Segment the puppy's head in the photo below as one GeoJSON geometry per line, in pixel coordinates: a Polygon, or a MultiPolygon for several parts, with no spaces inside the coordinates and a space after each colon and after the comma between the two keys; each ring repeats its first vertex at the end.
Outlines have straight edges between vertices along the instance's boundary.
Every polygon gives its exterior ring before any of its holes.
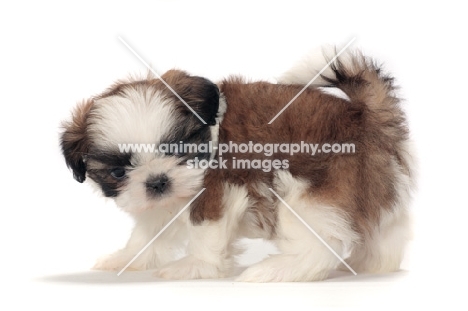
{"type": "Polygon", "coordinates": [[[114,198],[119,206],[128,212],[135,213],[152,208],[169,207],[194,196],[202,187],[204,170],[187,168],[186,162],[192,158],[209,159],[210,153],[184,153],[182,149],[175,153],[170,152],[164,153],[159,152],[159,145],[181,144],[207,144],[211,139],[210,125],[214,125],[219,103],[219,91],[215,84],[201,77],[190,76],[184,72],[172,70],[161,76],[167,85],[160,80],[151,78],[138,81],[119,82],[102,94],[86,101],[77,106],[70,122],[65,123],[61,141],[63,155],[76,180],[82,183],[87,178],[98,185],[104,196],[114,198]]]}

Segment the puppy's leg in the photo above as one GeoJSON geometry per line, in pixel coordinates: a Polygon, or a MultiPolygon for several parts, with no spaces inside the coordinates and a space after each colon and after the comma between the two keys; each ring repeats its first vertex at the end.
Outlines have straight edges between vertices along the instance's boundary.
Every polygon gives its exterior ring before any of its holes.
{"type": "MultiPolygon", "coordinates": [[[[354,250],[349,259],[348,263],[359,272],[382,273],[394,272],[398,270],[403,259],[405,250],[407,243],[411,238],[410,217],[408,209],[411,198],[411,189],[415,188],[410,175],[415,173],[408,174],[393,158],[391,165],[395,173],[395,178],[394,185],[396,193],[396,200],[392,210],[382,211],[379,224],[360,246],[354,250]]],[[[411,163],[411,167],[415,166],[407,154],[407,162],[411,163]]]]}
{"type": "MultiPolygon", "coordinates": [[[[132,233],[125,247],[109,255],[104,256],[98,259],[93,269],[100,270],[120,270],[126,266],[159,232],[169,220],[165,212],[164,216],[160,211],[150,211],[136,218],[136,222],[132,233]]],[[[144,252],[139,255],[126,270],[144,270],[157,268],[175,259],[183,244],[183,240],[185,225],[178,220],[169,227],[154,241],[148,247],[144,252]]]]}
{"type": "MultiPolygon", "coordinates": [[[[259,263],[249,268],[240,275],[237,281],[260,282],[305,281],[312,281],[321,280],[327,277],[330,270],[338,267],[341,261],[280,201],[278,207],[277,245],[282,254],[274,255],[259,263]]],[[[307,193],[307,183],[294,178],[287,172],[279,172],[278,192],[284,200],[341,258],[347,258],[359,237],[352,229],[348,221],[340,211],[333,207],[320,204],[307,193]]]]}
{"type": "Polygon", "coordinates": [[[155,276],[168,279],[187,279],[210,278],[219,278],[229,276],[233,261],[233,249],[232,242],[237,236],[237,232],[240,221],[249,204],[247,195],[247,191],[245,187],[230,185],[224,185],[224,194],[222,202],[224,209],[223,217],[216,221],[205,221],[198,225],[194,225],[189,222],[188,229],[189,237],[188,256],[165,266],[159,269],[155,272],[155,276]]]}
{"type": "MultiPolygon", "coordinates": [[[[354,250],[347,262],[350,265],[358,272],[377,273],[387,273],[396,271],[400,269],[400,265],[403,259],[407,242],[410,238],[409,221],[409,217],[406,211],[400,210],[382,213],[380,226],[374,230],[371,236],[367,237],[364,243],[354,250]]],[[[340,267],[340,270],[346,270],[346,267],[340,267]]]]}

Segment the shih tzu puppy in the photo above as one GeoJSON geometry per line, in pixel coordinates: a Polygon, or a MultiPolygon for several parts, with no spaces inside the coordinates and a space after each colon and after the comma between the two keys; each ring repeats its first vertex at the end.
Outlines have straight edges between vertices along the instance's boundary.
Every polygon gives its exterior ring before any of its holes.
{"type": "Polygon", "coordinates": [[[191,201],[187,209],[130,264],[129,270],[154,269],[157,277],[172,279],[219,278],[230,276],[236,252],[233,244],[241,237],[269,239],[275,243],[280,252],[248,268],[237,279],[241,281],[263,282],[276,281],[312,281],[325,279],[331,269],[344,268],[343,261],[356,272],[382,273],[399,270],[409,232],[408,208],[414,177],[406,119],[396,95],[393,79],[382,73],[372,60],[356,52],[340,56],[312,83],[303,89],[334,55],[326,52],[310,57],[283,75],[276,84],[264,82],[247,82],[241,78],[233,77],[216,84],[207,79],[172,69],[159,78],[152,77],[117,82],[106,91],[79,104],[74,111],[71,120],[65,123],[61,139],[62,152],[77,182],[88,180],[134,218],[135,226],[126,247],[97,261],[95,269],[121,270],[191,201]],[[353,153],[324,148],[347,143],[353,146],[353,153]],[[152,146],[156,149],[121,149],[127,144],[152,146]],[[342,90],[343,95],[331,94],[327,88],[342,90]],[[267,146],[275,150],[271,152],[254,152],[267,146]],[[294,146],[301,145],[301,152],[292,152],[294,146]],[[179,145],[178,150],[159,147],[179,145]],[[182,148],[187,145],[210,148],[182,148]],[[281,114],[276,115],[293,99],[291,103],[281,114]],[[318,146],[313,155],[308,148],[318,146]]]}

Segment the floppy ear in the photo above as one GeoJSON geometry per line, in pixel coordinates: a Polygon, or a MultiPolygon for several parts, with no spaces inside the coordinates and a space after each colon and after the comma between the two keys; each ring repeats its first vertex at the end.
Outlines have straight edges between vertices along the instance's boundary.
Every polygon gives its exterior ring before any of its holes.
{"type": "Polygon", "coordinates": [[[62,152],[65,158],[67,166],[72,169],[74,178],[81,183],[86,179],[86,164],[84,161],[84,156],[87,152],[89,147],[89,140],[87,136],[87,119],[94,100],[90,99],[83,102],[74,110],[71,121],[63,123],[64,131],[61,136],[61,144],[62,152]]]}
{"type": "MultiPolygon", "coordinates": [[[[216,125],[216,120],[215,120],[219,105],[219,89],[214,83],[202,77],[195,76],[191,76],[185,72],[177,70],[169,70],[161,77],[205,122],[209,125],[216,125]]],[[[191,114],[198,119],[191,110],[186,107],[182,102],[180,107],[186,116],[187,115],[191,114]]],[[[170,96],[177,98],[169,89],[170,96]]],[[[200,119],[198,122],[202,122],[200,119]]]]}

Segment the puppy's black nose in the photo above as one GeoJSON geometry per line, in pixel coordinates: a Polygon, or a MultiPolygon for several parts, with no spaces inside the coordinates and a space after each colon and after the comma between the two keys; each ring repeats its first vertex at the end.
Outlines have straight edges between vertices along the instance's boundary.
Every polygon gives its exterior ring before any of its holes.
{"type": "Polygon", "coordinates": [[[146,184],[147,192],[152,195],[159,195],[164,193],[169,187],[170,182],[168,177],[164,174],[160,174],[162,175],[154,176],[150,176],[146,182],[146,184]]]}

